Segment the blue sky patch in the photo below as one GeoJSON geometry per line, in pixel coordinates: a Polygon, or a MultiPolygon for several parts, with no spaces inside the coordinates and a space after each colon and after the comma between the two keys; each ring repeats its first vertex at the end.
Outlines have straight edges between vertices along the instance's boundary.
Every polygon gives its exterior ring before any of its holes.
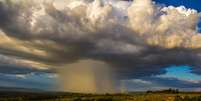
{"type": "Polygon", "coordinates": [[[196,81],[200,81],[201,79],[201,75],[196,75],[198,74],[191,73],[191,67],[189,66],[172,66],[167,68],[166,69],[166,74],[161,75],[158,77],[172,78],[176,78],[182,80],[196,81]]]}

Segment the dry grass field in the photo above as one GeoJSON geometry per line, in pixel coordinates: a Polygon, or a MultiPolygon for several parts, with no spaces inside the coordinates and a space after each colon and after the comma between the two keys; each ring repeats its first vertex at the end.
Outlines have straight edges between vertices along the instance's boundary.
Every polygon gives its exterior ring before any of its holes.
{"type": "Polygon", "coordinates": [[[103,95],[97,94],[84,94],[66,93],[54,93],[48,92],[44,93],[37,92],[33,93],[19,92],[1,92],[0,95],[0,101],[201,101],[201,93],[181,93],[175,94],[157,93],[137,93],[119,94],[101,94],[103,95]]]}

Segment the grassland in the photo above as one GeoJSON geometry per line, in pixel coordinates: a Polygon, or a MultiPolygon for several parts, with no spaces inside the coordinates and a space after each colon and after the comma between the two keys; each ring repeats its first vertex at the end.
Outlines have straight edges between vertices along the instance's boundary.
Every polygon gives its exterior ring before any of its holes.
{"type": "Polygon", "coordinates": [[[28,92],[1,92],[0,95],[0,101],[201,101],[201,93],[194,93],[186,92],[174,94],[158,93],[136,93],[118,94],[78,94],[72,93],[46,92],[36,92],[32,93],[28,92]]]}

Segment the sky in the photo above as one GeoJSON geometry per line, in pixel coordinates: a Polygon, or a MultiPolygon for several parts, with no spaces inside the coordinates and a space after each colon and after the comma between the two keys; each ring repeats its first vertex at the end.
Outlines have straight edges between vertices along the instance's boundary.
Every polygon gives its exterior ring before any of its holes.
{"type": "MultiPolygon", "coordinates": [[[[196,10],[200,12],[201,10],[200,4],[201,2],[200,0],[190,0],[192,1],[188,0],[154,0],[155,2],[160,4],[164,4],[168,6],[172,5],[173,6],[182,6],[180,5],[187,7],[187,8],[191,8],[196,10]]],[[[198,26],[200,28],[201,27],[201,23],[199,23],[198,26]]],[[[201,29],[199,29],[198,30],[200,33],[201,31],[201,29]]]]}
{"type": "Polygon", "coordinates": [[[188,8],[191,8],[195,9],[199,11],[201,11],[201,8],[199,4],[201,3],[201,1],[199,0],[191,0],[193,1],[187,0],[154,0],[158,3],[165,4],[166,5],[181,6],[182,5],[188,8]]]}
{"type": "Polygon", "coordinates": [[[191,67],[187,66],[171,66],[173,67],[169,67],[166,69],[167,73],[163,75],[160,76],[163,77],[169,78],[167,77],[178,78],[179,79],[192,81],[195,80],[196,81],[197,80],[201,80],[201,76],[191,73],[191,67]]]}
{"type": "Polygon", "coordinates": [[[106,92],[135,91],[157,90],[171,88],[177,88],[181,90],[196,91],[201,90],[201,28],[201,13],[200,0],[135,0],[133,1],[119,0],[55,0],[54,2],[46,0],[46,2],[40,0],[36,1],[32,0],[0,0],[0,78],[0,87],[9,87],[28,88],[54,91],[58,91],[102,93],[106,92]]]}

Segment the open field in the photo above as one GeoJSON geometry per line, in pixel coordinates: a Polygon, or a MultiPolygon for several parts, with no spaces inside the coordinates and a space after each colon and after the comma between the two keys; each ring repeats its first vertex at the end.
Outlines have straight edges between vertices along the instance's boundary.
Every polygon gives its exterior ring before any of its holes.
{"type": "Polygon", "coordinates": [[[64,93],[42,92],[38,92],[32,93],[28,92],[0,92],[0,101],[201,101],[201,93],[182,93],[174,94],[156,93],[137,93],[119,94],[82,94],[68,93],[64,93]]]}

